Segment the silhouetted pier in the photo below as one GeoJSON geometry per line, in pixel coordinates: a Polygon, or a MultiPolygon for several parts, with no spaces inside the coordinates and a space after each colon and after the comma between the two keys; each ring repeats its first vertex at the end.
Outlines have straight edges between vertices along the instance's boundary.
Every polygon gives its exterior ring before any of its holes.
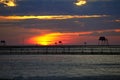
{"type": "Polygon", "coordinates": [[[23,54],[29,54],[27,55],[32,54],[46,54],[44,55],[51,54],[56,54],[54,55],[59,54],[73,54],[71,55],[78,54],[82,55],[91,54],[96,54],[94,55],[101,54],[110,55],[114,54],[113,55],[115,54],[120,55],[120,45],[113,45],[107,46],[109,45],[105,46],[107,45],[51,45],[49,46],[0,46],[0,54],[3,55],[10,54],[8,55],[13,54],[18,55],[18,54],[22,55],[23,54]]]}

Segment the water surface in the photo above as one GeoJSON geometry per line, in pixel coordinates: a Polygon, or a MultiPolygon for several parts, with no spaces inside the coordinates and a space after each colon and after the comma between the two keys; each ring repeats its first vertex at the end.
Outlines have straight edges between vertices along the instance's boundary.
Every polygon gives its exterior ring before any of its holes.
{"type": "Polygon", "coordinates": [[[108,78],[112,80],[113,79],[120,79],[120,55],[1,55],[0,58],[0,77],[1,79],[5,78],[12,79],[18,79],[23,80],[23,79],[27,80],[31,79],[32,80],[38,80],[36,79],[43,80],[75,80],[86,80],[90,79],[101,80],[108,78]]]}

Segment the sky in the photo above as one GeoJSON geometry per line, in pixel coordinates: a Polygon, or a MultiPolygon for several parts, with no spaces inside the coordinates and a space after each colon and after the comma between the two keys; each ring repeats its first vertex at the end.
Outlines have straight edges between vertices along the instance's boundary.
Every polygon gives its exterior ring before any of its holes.
{"type": "Polygon", "coordinates": [[[86,42],[87,45],[97,45],[99,41],[98,40],[100,36],[105,36],[108,40],[110,45],[120,45],[120,0],[0,0],[0,40],[5,40],[7,45],[58,45],[62,44],[67,45],[82,45],[86,42]]]}

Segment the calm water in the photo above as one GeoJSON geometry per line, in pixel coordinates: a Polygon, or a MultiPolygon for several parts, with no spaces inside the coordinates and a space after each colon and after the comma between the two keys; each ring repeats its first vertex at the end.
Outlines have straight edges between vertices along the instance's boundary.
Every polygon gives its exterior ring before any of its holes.
{"type": "Polygon", "coordinates": [[[17,80],[50,80],[89,80],[103,80],[108,78],[110,80],[114,79],[117,80],[119,79],[120,80],[120,55],[1,55],[0,58],[0,76],[1,80],[3,78],[13,79],[13,78],[17,80]]]}

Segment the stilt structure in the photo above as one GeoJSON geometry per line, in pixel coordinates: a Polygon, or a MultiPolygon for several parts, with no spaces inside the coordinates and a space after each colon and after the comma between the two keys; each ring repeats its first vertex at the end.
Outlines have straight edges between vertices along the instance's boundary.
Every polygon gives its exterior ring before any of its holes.
{"type": "Polygon", "coordinates": [[[6,45],[6,41],[5,40],[1,40],[0,43],[2,46],[6,45]]]}
{"type": "Polygon", "coordinates": [[[99,38],[98,45],[109,45],[108,40],[106,37],[102,36],[100,37],[99,38]]]}

